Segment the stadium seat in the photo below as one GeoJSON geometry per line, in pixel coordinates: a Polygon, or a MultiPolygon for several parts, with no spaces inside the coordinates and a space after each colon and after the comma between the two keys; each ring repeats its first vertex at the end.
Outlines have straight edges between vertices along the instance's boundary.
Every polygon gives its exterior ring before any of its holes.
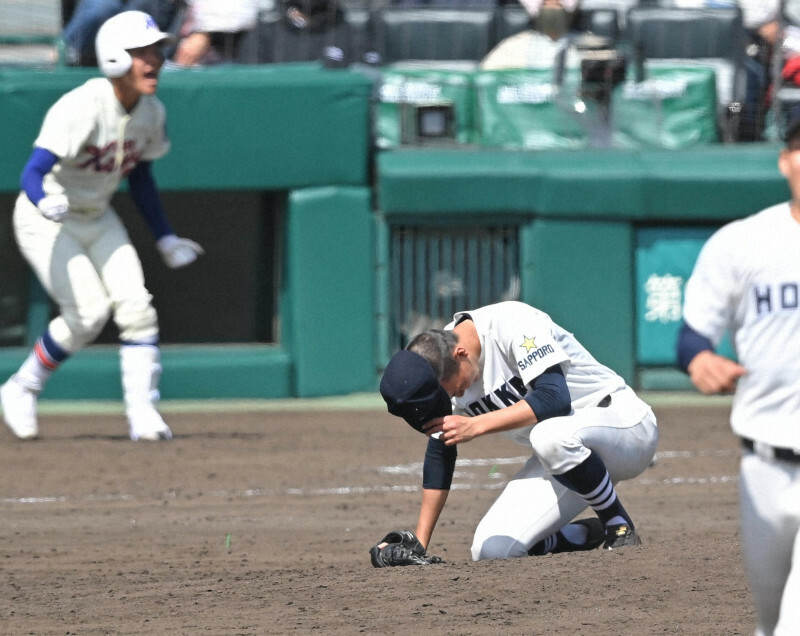
{"type": "Polygon", "coordinates": [[[582,9],[578,15],[577,28],[582,31],[590,32],[596,35],[608,38],[613,44],[619,40],[620,34],[618,11],[613,8],[597,8],[595,9],[582,9]]]}
{"type": "Polygon", "coordinates": [[[668,7],[638,6],[628,10],[624,38],[631,48],[638,64],[646,70],[648,65],[669,66],[709,66],[715,69],[718,107],[718,120],[723,141],[733,141],[736,137],[736,116],[744,99],[745,83],[744,57],[745,53],[742,13],[739,7],[703,9],[668,7]]]}
{"type": "Polygon", "coordinates": [[[496,34],[497,41],[496,43],[506,38],[526,30],[531,26],[529,14],[520,4],[513,5],[503,5],[498,7],[496,15],[497,19],[496,34]]]}
{"type": "Polygon", "coordinates": [[[326,49],[332,47],[342,54],[342,65],[362,61],[364,54],[371,48],[371,39],[369,35],[369,11],[365,9],[350,8],[342,10],[342,21],[334,27],[321,32],[297,31],[286,27],[278,10],[264,10],[260,12],[257,27],[243,35],[236,61],[240,63],[272,63],[314,61],[326,59],[326,49]]]}
{"type": "MultiPolygon", "coordinates": [[[[575,26],[578,31],[589,32],[599,36],[607,37],[613,43],[619,39],[620,31],[617,10],[612,9],[594,9],[582,10],[578,13],[575,26]]],[[[498,41],[530,28],[530,19],[526,10],[520,5],[503,5],[497,9],[498,22],[496,30],[498,41]]]]}
{"type": "Polygon", "coordinates": [[[371,17],[375,48],[383,64],[409,60],[454,61],[460,60],[479,61],[489,52],[496,41],[495,26],[495,9],[474,8],[390,7],[374,10],[371,17]]]}
{"type": "Polygon", "coordinates": [[[606,10],[611,9],[617,12],[618,22],[618,27],[622,30],[626,27],[625,20],[628,9],[637,6],[641,4],[641,0],[581,0],[580,5],[582,10],[587,11],[592,11],[600,9],[606,10]]]}
{"type": "Polygon", "coordinates": [[[62,28],[62,3],[57,0],[40,0],[36,2],[0,2],[0,68],[49,69],[66,66],[66,50],[60,35],[62,28]]]}

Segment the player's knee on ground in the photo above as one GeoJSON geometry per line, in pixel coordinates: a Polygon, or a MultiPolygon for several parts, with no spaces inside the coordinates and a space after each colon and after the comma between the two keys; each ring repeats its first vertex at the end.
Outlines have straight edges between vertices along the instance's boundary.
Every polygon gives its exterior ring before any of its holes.
{"type": "Polygon", "coordinates": [[[527,556],[527,547],[514,538],[509,536],[497,535],[479,538],[476,534],[471,550],[472,557],[473,561],[492,559],[506,559],[527,556]]]}
{"type": "Polygon", "coordinates": [[[158,328],[157,313],[148,300],[130,301],[120,304],[116,310],[114,318],[120,333],[120,340],[127,342],[148,342],[158,335],[158,328]]]}
{"type": "Polygon", "coordinates": [[[68,333],[63,335],[53,334],[56,339],[61,342],[66,341],[66,349],[74,351],[94,341],[98,336],[109,319],[111,312],[110,303],[98,303],[91,306],[85,306],[78,309],[63,308],[61,316],[68,333]]]}

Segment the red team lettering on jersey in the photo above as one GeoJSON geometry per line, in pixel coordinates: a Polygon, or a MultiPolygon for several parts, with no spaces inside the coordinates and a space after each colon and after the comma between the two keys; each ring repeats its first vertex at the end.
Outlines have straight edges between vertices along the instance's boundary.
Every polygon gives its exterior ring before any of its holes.
{"type": "MultiPolygon", "coordinates": [[[[87,168],[91,168],[96,172],[101,172],[110,173],[116,168],[118,142],[113,141],[102,147],[90,144],[85,147],[85,151],[89,156],[86,160],[78,162],[78,167],[83,169],[87,168]]],[[[136,148],[136,139],[124,140],[123,147],[123,157],[121,171],[123,176],[127,176],[137,165],[142,155],[141,151],[136,148]]]]}

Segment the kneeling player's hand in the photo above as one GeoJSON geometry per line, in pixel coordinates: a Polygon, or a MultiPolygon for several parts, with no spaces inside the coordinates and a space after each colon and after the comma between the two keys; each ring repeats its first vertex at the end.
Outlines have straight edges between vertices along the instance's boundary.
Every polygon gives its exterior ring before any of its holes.
{"type": "Polygon", "coordinates": [[[69,210],[69,205],[67,197],[63,194],[44,196],[37,205],[37,207],[43,216],[48,219],[55,222],[61,222],[67,214],[69,210]]]}
{"type": "Polygon", "coordinates": [[[195,261],[197,257],[205,253],[202,247],[197,243],[189,239],[178,237],[172,233],[159,239],[156,244],[164,262],[169,267],[174,269],[183,267],[195,261]]]}
{"type": "Polygon", "coordinates": [[[424,548],[414,533],[406,530],[397,530],[389,533],[377,544],[369,549],[372,565],[376,568],[412,565],[425,565],[443,562],[439,557],[432,557],[427,555],[424,548]]]}

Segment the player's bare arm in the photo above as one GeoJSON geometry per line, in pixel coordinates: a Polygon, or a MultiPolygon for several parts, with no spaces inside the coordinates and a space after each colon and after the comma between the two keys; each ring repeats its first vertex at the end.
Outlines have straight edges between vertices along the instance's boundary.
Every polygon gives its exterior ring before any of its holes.
{"type": "Polygon", "coordinates": [[[422,502],[416,530],[416,535],[419,540],[427,550],[432,534],[448,497],[449,490],[433,489],[423,489],[422,502]]]}

